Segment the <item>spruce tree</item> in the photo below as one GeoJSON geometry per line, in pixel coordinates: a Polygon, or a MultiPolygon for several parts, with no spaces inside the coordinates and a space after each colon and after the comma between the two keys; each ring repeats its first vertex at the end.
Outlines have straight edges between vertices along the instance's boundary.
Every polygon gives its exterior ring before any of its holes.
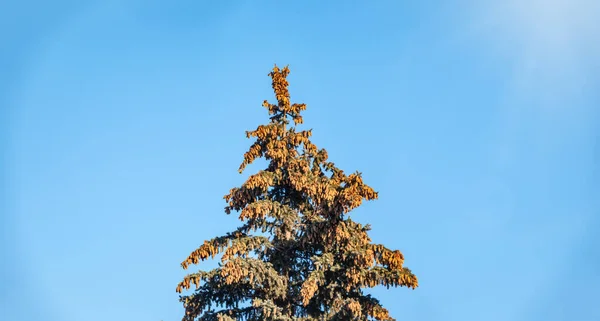
{"type": "Polygon", "coordinates": [[[277,104],[264,101],[263,105],[271,116],[270,122],[246,133],[247,137],[256,139],[244,156],[239,172],[255,160],[262,157],[268,161],[267,168],[252,175],[239,187],[233,188],[224,198],[228,204],[225,208],[226,213],[238,212],[242,225],[228,234],[205,241],[180,264],[185,268],[221,254],[218,268],[187,275],[177,287],[178,293],[196,286],[192,294],[179,297],[185,308],[184,321],[209,320],[394,320],[376,298],[364,293],[362,289],[378,286],[403,286],[415,289],[418,285],[417,277],[407,268],[403,267],[403,253],[372,242],[367,233],[371,227],[353,221],[347,214],[366,200],[377,199],[378,193],[364,183],[359,172],[347,175],[329,161],[326,149],[318,149],[310,140],[312,130],[297,130],[296,125],[304,123],[300,112],[306,109],[306,104],[291,104],[288,89],[288,67],[281,69],[275,66],[270,74],[277,104]]]}

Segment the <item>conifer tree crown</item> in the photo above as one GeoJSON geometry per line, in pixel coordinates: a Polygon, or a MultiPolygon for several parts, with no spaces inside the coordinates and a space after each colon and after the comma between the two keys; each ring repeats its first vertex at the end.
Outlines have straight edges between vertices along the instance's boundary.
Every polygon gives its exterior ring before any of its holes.
{"type": "Polygon", "coordinates": [[[201,271],[187,275],[177,287],[178,293],[196,286],[193,294],[180,296],[185,309],[184,321],[203,320],[229,321],[234,320],[394,320],[375,297],[364,294],[363,290],[377,285],[416,288],[418,284],[417,277],[407,268],[403,267],[403,253],[372,242],[367,233],[371,227],[353,221],[347,216],[351,210],[361,205],[363,201],[377,199],[378,193],[364,183],[360,173],[346,174],[329,161],[326,150],[317,148],[310,140],[311,130],[296,130],[296,125],[304,122],[300,112],[306,109],[306,104],[291,104],[286,77],[290,73],[288,67],[281,69],[275,66],[270,74],[277,104],[264,101],[263,105],[271,116],[270,122],[246,133],[247,137],[256,139],[244,156],[239,172],[258,158],[264,157],[269,163],[267,168],[252,175],[239,187],[233,188],[224,198],[228,204],[225,208],[225,213],[237,212],[243,224],[230,233],[206,241],[181,263],[184,269],[221,253],[220,267],[207,271],[201,271]]]}

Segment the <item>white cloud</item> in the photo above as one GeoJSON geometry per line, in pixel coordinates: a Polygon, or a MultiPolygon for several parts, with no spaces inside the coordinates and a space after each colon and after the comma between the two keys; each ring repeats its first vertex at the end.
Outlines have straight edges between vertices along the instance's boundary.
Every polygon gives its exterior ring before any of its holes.
{"type": "Polygon", "coordinates": [[[484,41],[485,46],[502,57],[508,58],[512,66],[515,88],[531,94],[536,94],[537,98],[548,100],[581,94],[581,90],[591,90],[589,83],[598,80],[595,74],[600,66],[600,1],[596,0],[506,0],[502,1],[477,1],[470,5],[473,14],[470,26],[484,41]]]}

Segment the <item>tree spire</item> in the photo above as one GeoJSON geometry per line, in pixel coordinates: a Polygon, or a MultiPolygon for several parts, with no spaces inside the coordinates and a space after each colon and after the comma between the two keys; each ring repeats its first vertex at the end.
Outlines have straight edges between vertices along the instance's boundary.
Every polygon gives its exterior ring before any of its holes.
{"type": "Polygon", "coordinates": [[[419,285],[416,276],[408,269],[403,267],[404,257],[400,251],[389,249],[382,245],[372,243],[368,235],[370,227],[354,222],[347,214],[366,200],[377,199],[377,192],[364,183],[360,173],[346,174],[329,161],[326,150],[317,148],[310,140],[312,131],[297,131],[295,125],[303,122],[300,112],[306,109],[306,104],[291,104],[287,79],[289,67],[281,69],[275,66],[270,74],[277,104],[262,103],[271,116],[270,122],[246,133],[246,137],[256,139],[244,156],[239,172],[257,158],[264,157],[269,163],[267,168],[252,175],[239,187],[232,188],[224,198],[227,203],[225,213],[237,212],[242,225],[229,233],[206,241],[181,263],[184,269],[221,253],[220,267],[207,272],[201,271],[187,275],[177,288],[180,293],[195,286],[194,293],[180,297],[186,310],[183,321],[202,320],[394,320],[375,298],[364,294],[362,289],[379,285],[415,288],[419,285]],[[287,127],[289,115],[294,122],[294,126],[287,127]]]}

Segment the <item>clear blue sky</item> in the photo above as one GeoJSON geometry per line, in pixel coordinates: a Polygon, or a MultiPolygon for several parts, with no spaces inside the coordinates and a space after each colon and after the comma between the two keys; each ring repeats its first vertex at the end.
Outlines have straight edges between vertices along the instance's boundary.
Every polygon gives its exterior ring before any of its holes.
{"type": "MultiPolygon", "coordinates": [[[[598,153],[600,89],[599,1],[488,1],[273,1],[25,1],[1,4],[0,96],[2,129],[2,265],[0,320],[90,321],[111,320],[175,321],[183,315],[174,287],[185,274],[178,264],[205,239],[233,230],[238,220],[224,214],[222,196],[245,179],[236,171],[249,144],[243,133],[269,120],[261,101],[273,98],[267,74],[274,64],[289,65],[292,101],[307,103],[306,126],[314,129],[314,143],[327,149],[332,160],[345,171],[362,171],[366,182],[380,192],[380,199],[357,209],[355,219],[373,224],[372,239],[404,251],[406,263],[420,277],[419,289],[377,289],[373,291],[399,320],[451,321],[554,320],[585,321],[600,320],[600,219],[598,153]]],[[[251,166],[248,175],[261,167],[251,166]]]]}

